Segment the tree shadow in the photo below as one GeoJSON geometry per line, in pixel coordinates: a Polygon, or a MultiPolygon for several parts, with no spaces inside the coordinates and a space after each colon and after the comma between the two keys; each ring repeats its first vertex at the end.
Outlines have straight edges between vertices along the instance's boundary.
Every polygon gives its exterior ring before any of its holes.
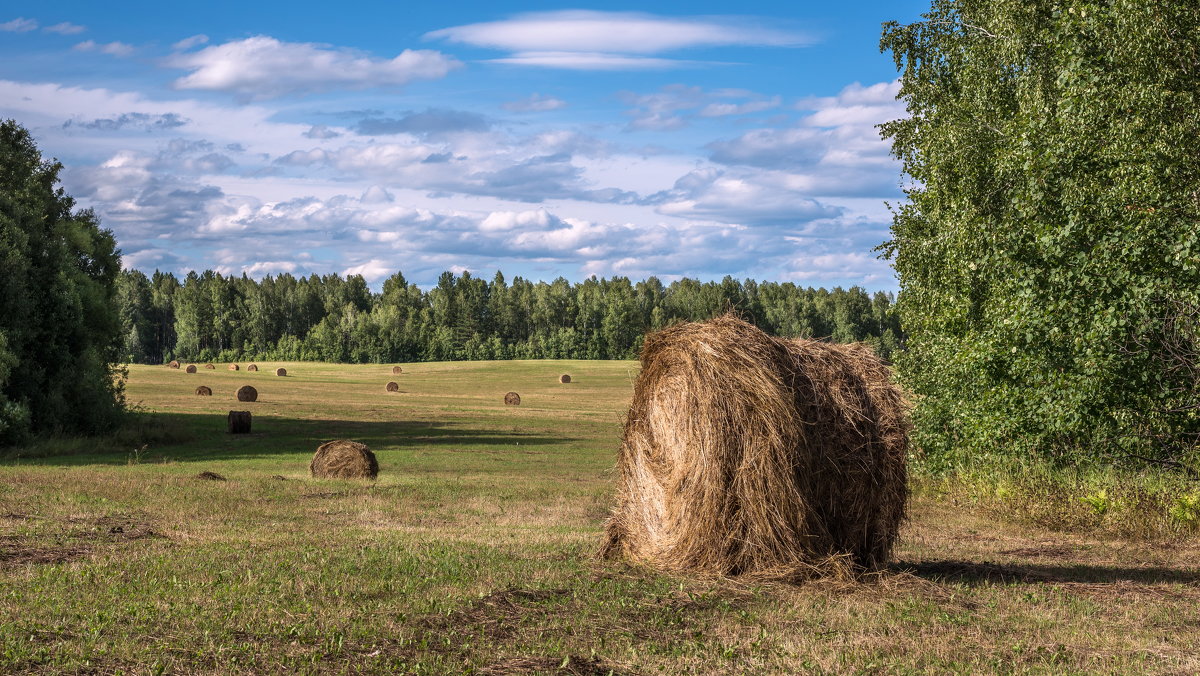
{"type": "Polygon", "coordinates": [[[928,560],[912,562],[903,561],[890,564],[889,571],[896,573],[906,573],[937,582],[957,582],[972,586],[1003,585],[1018,583],[1116,583],[1129,582],[1143,584],[1175,584],[1200,585],[1200,570],[1183,568],[1116,566],[1084,564],[1015,564],[953,560],[928,560]]]}

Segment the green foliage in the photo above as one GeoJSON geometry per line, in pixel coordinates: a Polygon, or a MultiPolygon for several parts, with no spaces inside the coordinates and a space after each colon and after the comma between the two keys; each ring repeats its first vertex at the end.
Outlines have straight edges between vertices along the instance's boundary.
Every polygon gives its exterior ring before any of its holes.
{"type": "Polygon", "coordinates": [[[1063,463],[1098,457],[1193,463],[1200,432],[1200,376],[1196,319],[1200,301],[1200,77],[1200,5],[1193,3],[1014,1],[1010,0],[935,0],[924,21],[906,26],[886,24],[880,47],[894,53],[910,118],[882,125],[912,182],[907,202],[894,210],[893,237],[883,249],[892,256],[900,280],[899,313],[910,339],[898,365],[905,384],[916,396],[917,441],[932,463],[947,466],[971,463],[984,456],[1024,457],[1034,453],[1063,463]]]}
{"type": "Polygon", "coordinates": [[[101,229],[91,210],[74,210],[74,201],[57,185],[60,163],[43,160],[28,132],[12,121],[0,122],[0,443],[18,442],[27,433],[95,433],[110,430],[118,420],[122,405],[121,387],[112,366],[119,360],[124,331],[116,306],[115,292],[120,260],[111,231],[101,229]]]}

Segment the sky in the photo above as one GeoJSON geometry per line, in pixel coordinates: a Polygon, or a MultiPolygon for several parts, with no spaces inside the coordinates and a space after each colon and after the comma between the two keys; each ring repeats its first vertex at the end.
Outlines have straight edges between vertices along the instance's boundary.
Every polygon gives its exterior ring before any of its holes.
{"type": "Polygon", "coordinates": [[[444,270],[540,280],[598,277],[741,278],[892,291],[897,287],[890,265],[873,250],[888,237],[889,207],[903,199],[901,171],[874,125],[903,116],[892,57],[877,50],[883,21],[916,21],[929,2],[643,2],[628,8],[557,3],[391,2],[18,3],[0,0],[0,118],[12,118],[30,130],[44,155],[63,162],[62,186],[116,235],[126,268],[176,272],[211,269],[227,274],[362,274],[374,288],[398,270],[411,282],[428,287],[444,270]]]}

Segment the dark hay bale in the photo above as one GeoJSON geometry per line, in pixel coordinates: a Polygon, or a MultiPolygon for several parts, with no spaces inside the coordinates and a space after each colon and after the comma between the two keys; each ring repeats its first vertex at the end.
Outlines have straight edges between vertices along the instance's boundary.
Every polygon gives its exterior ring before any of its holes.
{"type": "Polygon", "coordinates": [[[276,375],[279,376],[284,376],[288,375],[286,369],[281,367],[281,368],[276,369],[276,375]]]}
{"type": "Polygon", "coordinates": [[[521,399],[518,393],[514,392],[507,392],[504,398],[505,405],[512,406],[519,406],[521,402],[521,399]]]}
{"type": "Polygon", "coordinates": [[[185,370],[186,373],[193,374],[197,372],[197,368],[193,363],[192,365],[188,365],[185,370]]]}
{"type": "Polygon", "coordinates": [[[234,411],[230,410],[227,419],[229,434],[247,434],[251,432],[251,425],[252,419],[250,411],[234,411]]]}
{"type": "Polygon", "coordinates": [[[173,369],[177,369],[180,367],[180,363],[178,361],[172,360],[167,365],[168,367],[173,369]]]}
{"type": "Polygon", "coordinates": [[[392,369],[392,374],[394,375],[398,375],[402,373],[402,368],[399,366],[393,366],[392,369]]]}
{"type": "Polygon", "coordinates": [[[562,374],[559,379],[559,382],[564,384],[571,383],[572,379],[570,375],[566,374],[562,374]]]}
{"type": "Polygon", "coordinates": [[[841,346],[816,341],[776,339],[732,315],[705,322],[680,324],[646,337],[641,366],[619,453],[617,503],[608,522],[604,555],[644,562],[663,569],[773,579],[802,579],[815,573],[878,568],[888,560],[905,514],[906,499],[907,408],[885,365],[865,346],[841,346]]]}
{"type": "Polygon", "coordinates": [[[201,396],[212,396],[212,392],[211,388],[207,386],[202,385],[196,388],[196,395],[201,396]]]}
{"type": "Polygon", "coordinates": [[[398,383],[392,381],[387,383],[385,387],[387,392],[398,392],[399,388],[398,383]]]}
{"type": "Polygon", "coordinates": [[[215,370],[215,365],[211,363],[204,364],[204,368],[210,370],[215,370]]]}
{"type": "Polygon", "coordinates": [[[249,372],[257,372],[259,369],[257,365],[252,363],[248,365],[246,370],[249,372]]]}
{"type": "Polygon", "coordinates": [[[228,370],[235,371],[239,371],[241,367],[237,364],[231,364],[228,366],[228,370]]]}
{"type": "Polygon", "coordinates": [[[203,471],[197,475],[196,479],[215,481],[226,481],[226,478],[214,472],[208,471],[203,471]]]}
{"type": "Polygon", "coordinates": [[[249,385],[245,385],[236,390],[236,396],[238,401],[249,402],[256,402],[258,394],[256,389],[249,385]]]}
{"type": "Polygon", "coordinates": [[[310,465],[310,472],[314,478],[376,478],[378,471],[378,464],[375,456],[365,444],[348,440],[334,440],[318,446],[310,465]]]}

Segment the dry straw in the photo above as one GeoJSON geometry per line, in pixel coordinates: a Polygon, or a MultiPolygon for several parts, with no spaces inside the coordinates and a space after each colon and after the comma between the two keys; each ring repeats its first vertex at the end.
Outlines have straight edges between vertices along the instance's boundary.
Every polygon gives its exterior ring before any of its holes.
{"type": "Polygon", "coordinates": [[[389,381],[385,387],[387,392],[399,392],[399,384],[393,381],[389,381]]]}
{"type": "Polygon", "coordinates": [[[212,392],[211,388],[207,386],[202,385],[197,387],[195,393],[199,396],[211,396],[212,392]]]}
{"type": "Polygon", "coordinates": [[[237,364],[231,364],[228,366],[228,370],[235,371],[239,371],[241,367],[237,364]]]}
{"type": "Polygon", "coordinates": [[[560,383],[566,384],[567,383],[571,383],[572,379],[570,375],[566,374],[562,374],[559,379],[560,383]]]}
{"type": "Polygon", "coordinates": [[[249,402],[256,402],[258,394],[256,389],[249,385],[245,385],[236,390],[236,396],[238,401],[249,402]]]}
{"type": "Polygon", "coordinates": [[[323,444],[318,447],[310,464],[310,472],[314,478],[376,478],[379,469],[377,459],[365,444],[348,440],[335,440],[323,444]]]}
{"type": "Polygon", "coordinates": [[[804,579],[816,573],[877,568],[888,560],[905,513],[908,423],[902,393],[890,381],[888,368],[865,346],[773,338],[732,315],[705,322],[681,324],[648,336],[618,459],[618,493],[603,552],[607,557],[621,556],[668,570],[771,579],[804,579]]]}
{"type": "Polygon", "coordinates": [[[193,374],[197,372],[197,367],[193,364],[186,366],[185,372],[191,374],[193,374]]]}
{"type": "Polygon", "coordinates": [[[231,434],[247,434],[251,432],[252,417],[250,411],[234,411],[230,410],[227,417],[228,432],[231,434]]]}
{"type": "Polygon", "coordinates": [[[215,365],[211,363],[206,363],[204,367],[206,369],[211,370],[215,370],[215,365]]]}
{"type": "Polygon", "coordinates": [[[168,367],[173,369],[177,369],[180,367],[180,363],[177,361],[173,360],[168,363],[168,367]]]}
{"type": "Polygon", "coordinates": [[[257,372],[259,369],[257,365],[252,363],[248,365],[246,370],[249,372],[257,372]]]}
{"type": "Polygon", "coordinates": [[[393,366],[392,369],[392,374],[394,375],[398,375],[402,373],[402,368],[399,366],[393,366]]]}
{"type": "Polygon", "coordinates": [[[276,371],[276,375],[279,376],[286,376],[287,372],[285,368],[280,367],[276,371]]]}
{"type": "Polygon", "coordinates": [[[504,397],[504,401],[505,405],[512,406],[519,406],[521,402],[521,398],[519,394],[515,392],[508,392],[504,397]]]}

